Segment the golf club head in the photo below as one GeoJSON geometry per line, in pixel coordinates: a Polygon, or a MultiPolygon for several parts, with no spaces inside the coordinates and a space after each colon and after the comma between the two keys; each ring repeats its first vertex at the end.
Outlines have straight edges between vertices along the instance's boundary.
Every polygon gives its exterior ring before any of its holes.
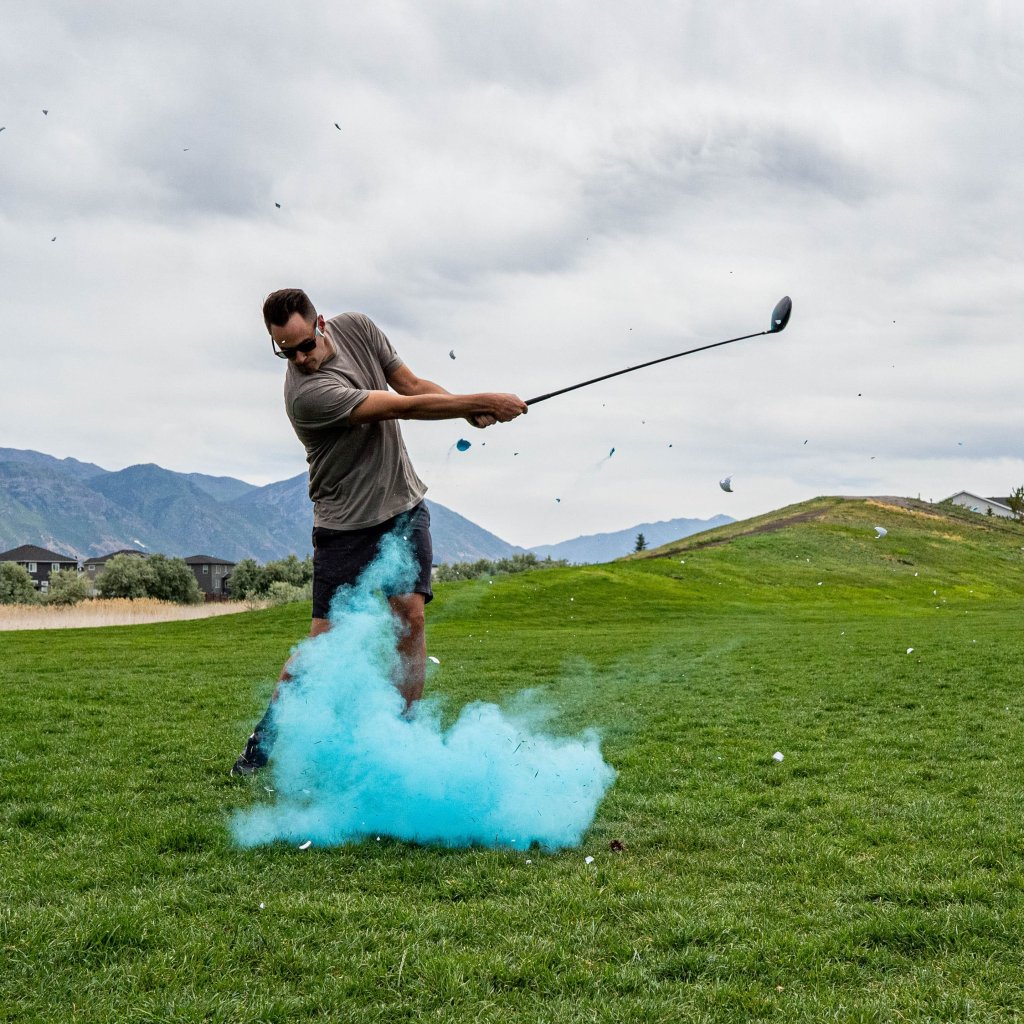
{"type": "Polygon", "coordinates": [[[786,326],[789,320],[792,309],[792,302],[789,296],[785,296],[776,304],[771,315],[771,321],[769,333],[777,333],[782,331],[786,326]]]}

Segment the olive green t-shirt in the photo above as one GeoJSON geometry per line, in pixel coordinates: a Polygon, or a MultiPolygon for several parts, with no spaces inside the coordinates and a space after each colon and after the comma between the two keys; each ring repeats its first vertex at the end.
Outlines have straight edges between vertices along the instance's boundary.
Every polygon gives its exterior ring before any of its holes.
{"type": "Polygon", "coordinates": [[[396,419],[352,426],[348,414],[366,398],[369,390],[388,390],[387,375],[403,363],[389,341],[366,315],[346,312],[326,321],[325,332],[336,352],[313,373],[304,375],[293,363],[288,365],[284,387],[286,412],[297,435],[306,450],[310,476],[309,495],[314,504],[314,526],[350,530],[374,526],[419,504],[427,489],[413,469],[396,419]]]}

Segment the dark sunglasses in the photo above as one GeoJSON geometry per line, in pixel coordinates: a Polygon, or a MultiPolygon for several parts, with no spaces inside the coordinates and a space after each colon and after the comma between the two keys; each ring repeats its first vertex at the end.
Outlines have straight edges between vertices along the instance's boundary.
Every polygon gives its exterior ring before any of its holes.
{"type": "Polygon", "coordinates": [[[277,357],[284,359],[294,360],[297,353],[302,353],[307,354],[315,348],[317,343],[316,334],[322,333],[316,325],[314,331],[314,336],[304,340],[296,345],[285,348],[280,348],[271,335],[272,350],[277,357]]]}

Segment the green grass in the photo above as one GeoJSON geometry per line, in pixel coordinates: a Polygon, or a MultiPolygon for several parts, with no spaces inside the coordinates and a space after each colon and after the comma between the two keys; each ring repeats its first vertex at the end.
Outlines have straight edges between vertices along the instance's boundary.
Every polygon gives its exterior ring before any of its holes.
{"type": "Polygon", "coordinates": [[[470,699],[506,700],[523,688],[541,687],[564,731],[597,724],[619,776],[581,849],[555,854],[425,848],[388,840],[304,853],[284,845],[242,852],[228,841],[226,818],[261,792],[225,775],[290,646],[308,625],[308,605],[181,624],[3,635],[0,653],[0,1020],[5,1021],[885,1021],[1010,1021],[1024,1018],[1024,858],[1022,774],[1024,527],[974,516],[820,499],[775,516],[813,512],[816,518],[744,537],[742,523],[672,545],[656,557],[443,586],[428,612],[431,650],[443,663],[430,685],[456,708],[470,699]],[[876,542],[873,524],[891,532],[876,542]]]}

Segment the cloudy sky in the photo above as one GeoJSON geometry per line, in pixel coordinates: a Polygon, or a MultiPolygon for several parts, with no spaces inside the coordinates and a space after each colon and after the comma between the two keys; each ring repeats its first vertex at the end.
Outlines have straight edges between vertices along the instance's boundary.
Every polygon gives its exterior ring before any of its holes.
{"type": "Polygon", "coordinates": [[[0,307],[7,360],[0,381],[0,444],[120,467],[142,462],[266,483],[302,472],[305,458],[283,414],[280,361],[272,357],[259,310],[264,294],[280,286],[304,286],[324,315],[360,309],[382,326],[412,370],[455,391],[510,390],[525,398],[683,349],[766,328],[774,302],[789,293],[795,308],[788,330],[637,372],[536,406],[526,418],[481,432],[458,422],[404,424],[407,443],[431,496],[515,544],[537,544],[674,516],[750,515],[822,494],[902,494],[938,500],[962,488],[997,496],[1024,482],[1024,277],[1024,17],[1011,2],[786,2],[699,0],[628,5],[601,0],[280,3],[183,0],[175,5],[0,0],[0,307]],[[450,449],[463,435],[475,443],[464,455],[450,449]]]}

